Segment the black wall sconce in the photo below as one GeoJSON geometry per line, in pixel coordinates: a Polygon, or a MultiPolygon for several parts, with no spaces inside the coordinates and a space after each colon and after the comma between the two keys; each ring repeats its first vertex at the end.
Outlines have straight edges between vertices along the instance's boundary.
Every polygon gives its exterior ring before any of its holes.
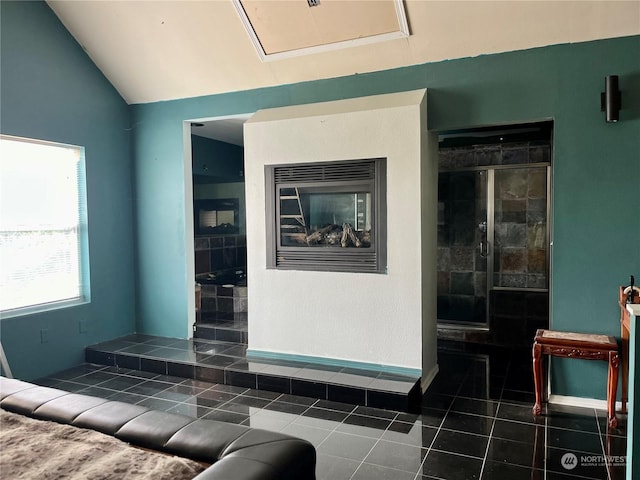
{"type": "Polygon", "coordinates": [[[618,76],[616,75],[610,75],[605,77],[605,91],[601,93],[601,111],[605,112],[606,122],[611,123],[619,122],[619,111],[621,108],[621,93],[619,89],[618,76]]]}

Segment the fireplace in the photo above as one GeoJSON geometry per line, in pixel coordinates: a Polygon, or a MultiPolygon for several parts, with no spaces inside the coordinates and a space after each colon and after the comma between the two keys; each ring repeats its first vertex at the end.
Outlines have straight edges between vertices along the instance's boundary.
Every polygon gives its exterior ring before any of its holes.
{"type": "Polygon", "coordinates": [[[265,166],[266,190],[267,268],[280,269],[374,273],[386,273],[386,158],[371,159],[265,166]]]}
{"type": "MultiPolygon", "coordinates": [[[[367,364],[414,369],[423,374],[423,391],[437,372],[436,286],[437,164],[437,133],[428,131],[426,91],[420,90],[311,104],[303,104],[257,111],[244,125],[247,233],[248,304],[249,352],[256,357],[275,359],[303,359],[307,362],[355,366],[367,364]],[[353,201],[371,199],[368,212],[371,224],[370,245],[313,243],[289,244],[282,242],[280,214],[285,197],[296,196],[281,188],[297,188],[302,203],[307,195],[320,192],[353,194],[353,201]]],[[[348,222],[356,232],[364,225],[337,214],[323,221],[341,226],[348,222]]],[[[302,204],[302,216],[308,229],[314,220],[302,204]]]]}

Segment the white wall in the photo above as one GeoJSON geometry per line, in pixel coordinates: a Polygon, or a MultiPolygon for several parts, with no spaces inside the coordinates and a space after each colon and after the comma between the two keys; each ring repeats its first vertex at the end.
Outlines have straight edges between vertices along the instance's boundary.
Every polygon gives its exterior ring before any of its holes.
{"type": "MultiPolygon", "coordinates": [[[[436,328],[435,303],[435,233],[426,238],[434,244],[425,249],[422,244],[422,218],[425,208],[421,201],[421,187],[436,192],[437,164],[431,163],[436,172],[429,176],[421,176],[421,165],[427,165],[428,136],[426,130],[426,90],[407,92],[258,111],[245,125],[245,162],[249,297],[249,351],[313,356],[422,370],[423,331],[429,338],[427,345],[435,345],[436,328]],[[388,274],[367,274],[299,271],[266,269],[265,198],[264,165],[368,158],[387,157],[387,244],[388,274]],[[434,284],[423,285],[422,266],[424,251],[433,253],[425,259],[434,275],[426,275],[434,284]],[[429,312],[425,312],[423,296],[432,296],[426,303],[429,312]]],[[[427,370],[435,369],[435,351],[429,357],[427,370]]],[[[435,225],[435,200],[430,219],[433,231],[435,225]]]]}
{"type": "MultiPolygon", "coordinates": [[[[426,132],[422,136],[421,189],[422,196],[421,203],[422,273],[422,315],[423,321],[422,344],[422,359],[423,371],[421,385],[424,393],[438,372],[437,355],[437,243],[438,163],[438,139],[437,134],[426,132]]],[[[427,110],[423,107],[421,125],[427,125],[427,110]]]]}

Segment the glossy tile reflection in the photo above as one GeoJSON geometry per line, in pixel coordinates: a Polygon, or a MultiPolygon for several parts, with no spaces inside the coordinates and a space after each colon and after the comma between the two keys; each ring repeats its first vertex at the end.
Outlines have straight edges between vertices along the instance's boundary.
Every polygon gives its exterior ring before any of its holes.
{"type": "MultiPolygon", "coordinates": [[[[529,353],[499,350],[481,351],[463,345],[443,344],[439,354],[440,373],[424,396],[418,412],[411,413],[272,391],[259,390],[259,378],[248,379],[246,385],[231,385],[158,373],[88,363],[38,380],[40,384],[137,404],[194,417],[205,418],[282,432],[309,440],[318,452],[317,475],[318,480],[406,479],[451,480],[457,479],[484,480],[556,479],[561,480],[623,480],[625,473],[624,465],[606,465],[606,455],[624,456],[626,447],[626,416],[620,415],[620,428],[607,430],[605,410],[549,406],[542,417],[532,417],[531,390],[522,375],[530,375],[529,353]],[[572,470],[564,468],[560,460],[567,452],[576,455],[579,464],[572,470]]],[[[225,345],[202,346],[193,351],[215,358],[224,354],[225,345]]],[[[160,351],[177,344],[169,340],[148,339],[160,351]]],[[[128,348],[120,341],[119,348],[128,348]]]]}

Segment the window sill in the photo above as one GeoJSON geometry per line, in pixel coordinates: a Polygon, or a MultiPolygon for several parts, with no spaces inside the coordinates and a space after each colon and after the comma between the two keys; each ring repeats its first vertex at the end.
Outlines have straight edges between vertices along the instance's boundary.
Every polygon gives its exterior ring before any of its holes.
{"type": "Polygon", "coordinates": [[[90,299],[83,297],[78,297],[76,298],[42,304],[1,311],[0,312],[0,319],[12,318],[51,311],[67,308],[90,303],[90,299]]]}

